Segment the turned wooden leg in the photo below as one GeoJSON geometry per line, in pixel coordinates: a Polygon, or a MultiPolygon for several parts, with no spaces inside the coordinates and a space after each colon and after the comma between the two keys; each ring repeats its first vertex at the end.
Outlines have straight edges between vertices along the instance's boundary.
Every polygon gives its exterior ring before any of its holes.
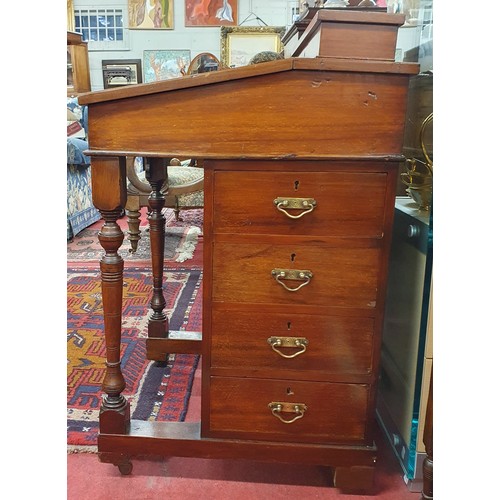
{"type": "Polygon", "coordinates": [[[151,259],[152,263],[153,285],[153,296],[151,302],[151,307],[153,311],[148,324],[148,336],[154,338],[164,338],[168,336],[168,319],[164,311],[166,303],[163,292],[163,273],[165,238],[165,218],[162,213],[165,203],[165,197],[161,189],[167,177],[167,160],[163,158],[145,158],[146,165],[146,178],[150,183],[152,190],[149,200],[150,212],[148,216],[150,231],[151,259]]]}
{"type": "Polygon", "coordinates": [[[118,252],[124,238],[124,234],[117,223],[117,219],[121,216],[126,200],[126,180],[124,159],[107,157],[93,159],[92,168],[92,181],[93,203],[99,210],[104,220],[104,224],[98,235],[99,241],[105,252],[100,262],[103,309],[106,356],[106,373],[101,387],[104,393],[100,410],[100,433],[124,434],[128,432],[130,424],[130,410],[129,403],[122,394],[125,387],[125,381],[121,371],[120,358],[123,275],[123,261],[118,252]]]}
{"type": "Polygon", "coordinates": [[[178,196],[176,196],[175,199],[175,203],[174,212],[176,221],[182,221],[182,219],[180,216],[180,209],[178,196]]]}
{"type": "Polygon", "coordinates": [[[423,442],[425,446],[426,456],[423,463],[423,480],[422,499],[424,500],[433,499],[433,376],[431,372],[430,386],[428,398],[424,428],[423,442]]]}
{"type": "Polygon", "coordinates": [[[131,246],[130,252],[135,253],[138,247],[138,243],[141,239],[140,224],[140,215],[139,196],[129,195],[127,201],[125,209],[128,220],[128,226],[129,228],[128,233],[129,239],[131,246]]]}

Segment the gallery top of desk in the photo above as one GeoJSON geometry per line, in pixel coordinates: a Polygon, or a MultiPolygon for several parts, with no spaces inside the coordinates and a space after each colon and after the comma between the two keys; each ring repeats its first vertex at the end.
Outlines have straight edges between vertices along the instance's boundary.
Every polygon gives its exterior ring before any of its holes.
{"type": "Polygon", "coordinates": [[[297,57],[168,80],[88,93],[79,97],[80,103],[89,106],[89,153],[93,156],[120,156],[218,158],[250,158],[301,159],[387,157],[401,153],[409,76],[418,73],[418,64],[393,62],[398,27],[404,23],[404,16],[377,12],[320,10],[311,21],[293,52],[297,57]]]}

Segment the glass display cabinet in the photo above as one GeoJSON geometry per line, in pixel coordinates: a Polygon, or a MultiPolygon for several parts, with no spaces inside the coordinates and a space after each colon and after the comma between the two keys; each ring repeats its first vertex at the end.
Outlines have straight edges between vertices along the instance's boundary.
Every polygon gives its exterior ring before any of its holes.
{"type": "Polygon", "coordinates": [[[421,491],[424,474],[424,461],[427,453],[423,440],[426,407],[430,386],[433,359],[432,340],[432,235],[433,231],[432,212],[432,157],[433,143],[432,136],[433,98],[433,21],[432,0],[402,0],[393,2],[387,2],[388,8],[407,15],[405,24],[399,28],[396,46],[396,60],[403,62],[419,62],[420,73],[410,78],[403,151],[407,161],[401,165],[394,220],[382,344],[381,367],[377,403],[377,417],[400,463],[403,477],[411,491],[421,491]],[[415,194],[424,192],[417,189],[413,193],[408,181],[409,161],[418,166],[418,175],[413,178],[425,183],[428,200],[424,203],[415,194]]]}

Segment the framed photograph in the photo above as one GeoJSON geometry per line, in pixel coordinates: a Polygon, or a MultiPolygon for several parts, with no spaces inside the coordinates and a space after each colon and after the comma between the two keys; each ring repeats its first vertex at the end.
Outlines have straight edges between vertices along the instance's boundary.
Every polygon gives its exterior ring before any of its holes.
{"type": "Polygon", "coordinates": [[[173,0],[128,0],[129,29],[173,29],[173,0]]]}
{"type": "Polygon", "coordinates": [[[285,27],[227,27],[223,26],[221,29],[221,63],[226,67],[231,68],[243,66],[247,65],[252,57],[258,53],[264,51],[270,51],[280,53],[284,50],[281,40],[285,33],[285,27]]]}
{"type": "Polygon", "coordinates": [[[238,21],[238,0],[185,0],[185,27],[202,26],[236,26],[238,21]]]}
{"type": "Polygon", "coordinates": [[[133,59],[131,60],[102,60],[102,65],[104,88],[112,88],[142,83],[142,74],[141,59],[133,59]]]}
{"type": "Polygon", "coordinates": [[[157,81],[179,77],[187,73],[190,63],[190,50],[144,50],[143,62],[144,72],[144,83],[157,81]]]}

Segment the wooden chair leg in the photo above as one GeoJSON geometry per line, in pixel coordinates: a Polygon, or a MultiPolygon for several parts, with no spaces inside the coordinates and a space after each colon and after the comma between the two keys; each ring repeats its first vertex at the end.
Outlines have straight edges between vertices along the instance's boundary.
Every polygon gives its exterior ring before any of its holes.
{"type": "Polygon", "coordinates": [[[180,216],[180,211],[179,200],[177,196],[175,198],[175,206],[173,210],[174,210],[175,218],[176,221],[182,221],[182,219],[180,216]]]}
{"type": "Polygon", "coordinates": [[[138,247],[138,243],[141,238],[140,229],[140,215],[139,196],[129,196],[127,200],[126,209],[125,211],[128,219],[128,226],[129,228],[128,235],[131,246],[130,252],[135,253],[138,247]]]}

